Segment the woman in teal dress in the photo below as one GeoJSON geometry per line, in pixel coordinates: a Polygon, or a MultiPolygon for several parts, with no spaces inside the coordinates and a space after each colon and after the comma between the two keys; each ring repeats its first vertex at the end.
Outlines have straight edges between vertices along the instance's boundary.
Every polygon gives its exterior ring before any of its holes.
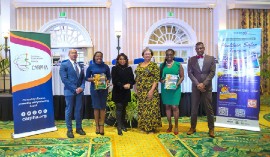
{"type": "Polygon", "coordinates": [[[173,60],[174,58],[175,52],[173,49],[170,49],[166,50],[166,56],[164,61],[160,66],[160,72],[161,80],[160,78],[161,86],[161,92],[162,102],[166,107],[166,112],[167,118],[169,125],[167,132],[171,132],[173,127],[171,120],[172,112],[173,110],[173,115],[175,120],[175,124],[174,133],[176,136],[178,133],[178,128],[179,108],[179,104],[181,97],[181,84],[184,79],[184,73],[182,65],[180,63],[173,60]],[[176,80],[171,78],[176,77],[176,80]],[[171,74],[170,76],[167,74],[171,74]],[[176,81],[171,81],[174,80],[176,81]]]}
{"type": "Polygon", "coordinates": [[[135,71],[136,76],[135,80],[136,84],[135,83],[134,89],[137,94],[138,108],[138,128],[147,133],[151,132],[155,132],[157,128],[162,126],[161,121],[160,106],[160,102],[158,90],[157,84],[158,85],[160,72],[158,67],[156,63],[150,61],[153,55],[153,53],[151,49],[147,48],[143,50],[142,55],[144,59],[144,62],[140,63],[137,67],[135,71]]]}

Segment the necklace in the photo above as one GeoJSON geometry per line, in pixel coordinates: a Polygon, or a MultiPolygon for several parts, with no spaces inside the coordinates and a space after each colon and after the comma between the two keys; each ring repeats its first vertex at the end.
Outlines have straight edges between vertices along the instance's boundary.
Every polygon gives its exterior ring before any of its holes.
{"type": "Polygon", "coordinates": [[[174,61],[173,61],[170,63],[166,62],[167,65],[170,66],[172,65],[174,61]]]}

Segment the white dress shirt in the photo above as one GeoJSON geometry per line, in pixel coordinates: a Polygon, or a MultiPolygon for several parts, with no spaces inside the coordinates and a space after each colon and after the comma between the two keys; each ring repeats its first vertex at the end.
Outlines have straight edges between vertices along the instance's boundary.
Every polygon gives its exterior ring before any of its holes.
{"type": "Polygon", "coordinates": [[[79,75],[80,74],[81,70],[80,66],[79,66],[77,61],[75,65],[74,63],[75,63],[73,60],[69,59],[73,66],[75,71],[76,71],[75,66],[76,65],[79,71],[79,75]]]}
{"type": "Polygon", "coordinates": [[[201,71],[202,71],[204,59],[205,55],[203,53],[203,58],[198,58],[198,63],[201,71]]]}

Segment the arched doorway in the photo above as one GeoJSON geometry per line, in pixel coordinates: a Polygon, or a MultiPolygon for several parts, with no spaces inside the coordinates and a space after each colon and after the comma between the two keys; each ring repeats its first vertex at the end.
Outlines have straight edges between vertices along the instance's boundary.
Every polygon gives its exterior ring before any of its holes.
{"type": "Polygon", "coordinates": [[[93,53],[92,50],[93,46],[92,41],[89,34],[85,28],[82,25],[75,21],[70,19],[60,18],[59,19],[53,20],[47,23],[40,28],[40,32],[46,32],[51,34],[51,42],[52,58],[52,62],[55,63],[59,61],[61,61],[68,58],[68,53],[69,49],[73,48],[77,50],[78,52],[78,61],[81,62],[87,63],[88,60],[92,60],[91,59],[93,53]]]}
{"type": "Polygon", "coordinates": [[[155,59],[157,63],[163,62],[165,56],[165,52],[163,52],[169,48],[175,49],[176,53],[176,57],[180,57],[184,59],[185,63],[189,57],[195,54],[194,50],[194,46],[197,41],[197,38],[195,33],[191,27],[186,23],[185,22],[178,19],[172,18],[168,18],[159,21],[152,25],[147,32],[145,37],[143,46],[151,48],[154,52],[155,59]]]}

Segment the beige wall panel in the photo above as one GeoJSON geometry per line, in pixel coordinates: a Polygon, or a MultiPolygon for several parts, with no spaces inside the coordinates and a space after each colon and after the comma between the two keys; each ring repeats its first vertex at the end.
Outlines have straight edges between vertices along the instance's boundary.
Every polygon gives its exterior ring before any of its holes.
{"type": "Polygon", "coordinates": [[[19,8],[16,10],[17,16],[17,29],[24,31],[38,31],[43,25],[52,20],[57,19],[61,11],[65,11],[68,19],[71,19],[81,24],[88,32],[93,43],[93,52],[98,51],[102,51],[104,54],[104,61],[111,62],[110,51],[110,15],[109,17],[110,12],[109,8],[19,8]]]}
{"type": "Polygon", "coordinates": [[[125,11],[127,11],[127,28],[126,43],[128,44],[123,45],[123,50],[129,57],[131,62],[135,58],[141,57],[141,53],[143,48],[143,41],[145,37],[145,34],[149,29],[152,25],[160,20],[167,18],[167,12],[173,11],[176,18],[185,22],[191,26],[196,33],[198,42],[199,40],[205,43],[207,53],[214,56],[213,31],[213,17],[212,12],[207,9],[197,9],[175,8],[130,8],[125,11]]]}
{"type": "Polygon", "coordinates": [[[241,23],[242,19],[241,14],[241,10],[228,10],[227,15],[227,29],[240,29],[242,28],[241,23]]]}

